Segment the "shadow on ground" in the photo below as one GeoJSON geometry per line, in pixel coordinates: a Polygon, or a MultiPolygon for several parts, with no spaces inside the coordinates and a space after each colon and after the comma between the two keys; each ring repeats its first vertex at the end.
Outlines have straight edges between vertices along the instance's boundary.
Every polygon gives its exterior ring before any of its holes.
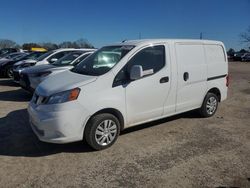
{"type": "Polygon", "coordinates": [[[8,91],[4,91],[0,92],[0,101],[7,101],[22,102],[26,102],[31,100],[32,96],[32,95],[26,92],[22,89],[18,89],[16,90],[8,91]]]}
{"type": "Polygon", "coordinates": [[[5,117],[0,119],[0,155],[15,156],[37,157],[51,155],[56,153],[67,152],[88,152],[92,151],[91,148],[81,142],[69,144],[61,145],[44,143],[39,141],[32,131],[29,125],[28,114],[26,109],[21,109],[23,110],[18,110],[10,113],[5,117]]]}
{"type": "Polygon", "coordinates": [[[18,89],[7,91],[0,91],[0,101],[7,101],[22,102],[29,101],[31,99],[32,95],[29,93],[20,88],[20,86],[12,81],[13,80],[7,79],[0,79],[0,86],[7,86],[16,88],[18,89]]]}
{"type": "MultiPolygon", "coordinates": [[[[85,142],[79,142],[68,144],[58,145],[60,144],[54,144],[44,143],[38,140],[38,139],[32,131],[29,125],[28,114],[26,109],[10,112],[6,117],[0,118],[0,155],[11,156],[37,157],[50,155],[58,153],[63,153],[67,152],[71,153],[94,152],[85,142]]],[[[121,135],[123,136],[132,132],[137,131],[154,126],[160,125],[160,124],[180,118],[191,118],[198,117],[195,112],[190,112],[184,114],[168,118],[141,125],[124,130],[121,135]]]]}
{"type": "Polygon", "coordinates": [[[12,80],[10,79],[5,79],[1,78],[0,82],[0,86],[9,86],[18,87],[19,85],[12,80]]]}

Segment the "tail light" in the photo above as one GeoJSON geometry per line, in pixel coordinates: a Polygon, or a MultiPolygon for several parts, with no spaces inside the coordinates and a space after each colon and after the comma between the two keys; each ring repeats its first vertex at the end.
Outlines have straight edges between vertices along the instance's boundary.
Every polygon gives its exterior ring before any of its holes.
{"type": "Polygon", "coordinates": [[[227,75],[226,78],[226,86],[229,87],[229,75],[227,75]]]}

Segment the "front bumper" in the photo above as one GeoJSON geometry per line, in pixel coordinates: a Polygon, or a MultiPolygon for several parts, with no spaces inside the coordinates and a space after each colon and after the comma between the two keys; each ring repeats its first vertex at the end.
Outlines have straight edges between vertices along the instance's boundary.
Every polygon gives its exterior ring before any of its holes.
{"type": "Polygon", "coordinates": [[[20,79],[20,72],[22,72],[14,69],[13,72],[13,78],[14,82],[19,83],[20,79]]]}
{"type": "Polygon", "coordinates": [[[41,141],[52,143],[58,143],[60,144],[73,142],[83,140],[83,133],[85,125],[89,116],[86,110],[76,101],[74,102],[68,102],[63,104],[53,105],[35,105],[34,103],[30,102],[28,109],[30,124],[34,132],[41,141]]]}
{"type": "Polygon", "coordinates": [[[22,88],[27,91],[31,93],[33,93],[35,89],[33,89],[30,85],[30,81],[28,75],[24,74],[20,75],[20,78],[19,83],[22,88]]]}

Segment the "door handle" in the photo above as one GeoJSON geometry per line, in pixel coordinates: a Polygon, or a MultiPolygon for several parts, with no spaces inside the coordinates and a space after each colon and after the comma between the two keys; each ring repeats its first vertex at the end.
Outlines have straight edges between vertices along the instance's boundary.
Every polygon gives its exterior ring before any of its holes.
{"type": "Polygon", "coordinates": [[[183,77],[184,81],[187,81],[189,78],[189,73],[188,72],[184,72],[183,77]]]}
{"type": "Polygon", "coordinates": [[[164,83],[169,82],[169,77],[167,76],[165,77],[164,77],[160,79],[160,83],[164,83]]]}

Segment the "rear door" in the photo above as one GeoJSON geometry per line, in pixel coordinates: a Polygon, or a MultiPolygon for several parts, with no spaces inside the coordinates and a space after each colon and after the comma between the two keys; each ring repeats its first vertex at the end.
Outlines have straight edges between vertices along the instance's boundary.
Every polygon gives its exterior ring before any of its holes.
{"type": "Polygon", "coordinates": [[[178,74],[177,98],[176,111],[181,112],[196,108],[199,108],[202,104],[203,100],[207,87],[207,66],[205,58],[205,54],[203,44],[195,43],[176,43],[175,47],[176,49],[176,55],[178,74]]]}

